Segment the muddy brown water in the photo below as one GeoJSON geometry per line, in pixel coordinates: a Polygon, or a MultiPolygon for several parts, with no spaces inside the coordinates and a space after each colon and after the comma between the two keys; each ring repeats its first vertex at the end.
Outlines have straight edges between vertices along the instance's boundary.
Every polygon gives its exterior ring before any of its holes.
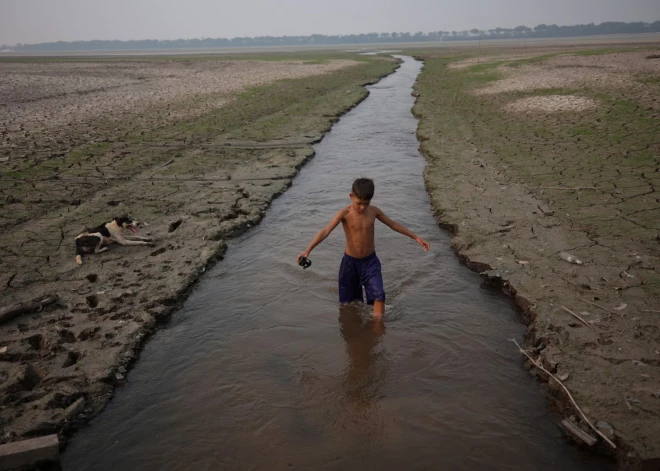
{"type": "Polygon", "coordinates": [[[274,203],[262,223],[230,246],[226,258],[207,274],[171,322],[148,343],[125,385],[97,420],[75,436],[63,456],[64,470],[299,469],[399,469],[596,470],[610,467],[566,442],[547,408],[544,392],[525,369],[511,338],[521,339],[525,329],[509,300],[483,285],[479,277],[460,264],[449,246],[449,235],[437,227],[423,183],[424,158],[417,151],[411,89],[422,63],[405,57],[401,69],[370,88],[370,97],[343,118],[316,148],[317,156],[302,170],[290,189],[274,203]],[[349,203],[350,182],[360,175],[376,180],[375,206],[429,240],[432,250],[426,254],[415,243],[379,224],[376,231],[377,252],[382,262],[387,297],[384,331],[375,328],[365,307],[338,307],[336,278],[343,247],[341,226],[310,255],[314,265],[306,271],[295,265],[295,257],[337,210],[349,203]]]}

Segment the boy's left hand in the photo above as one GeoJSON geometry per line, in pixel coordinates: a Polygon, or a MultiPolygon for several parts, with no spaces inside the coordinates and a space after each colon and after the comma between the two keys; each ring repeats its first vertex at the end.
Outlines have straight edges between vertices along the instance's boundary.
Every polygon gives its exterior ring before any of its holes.
{"type": "Polygon", "coordinates": [[[423,247],[424,251],[428,251],[430,249],[430,245],[428,242],[421,238],[417,236],[415,239],[416,242],[423,247]]]}

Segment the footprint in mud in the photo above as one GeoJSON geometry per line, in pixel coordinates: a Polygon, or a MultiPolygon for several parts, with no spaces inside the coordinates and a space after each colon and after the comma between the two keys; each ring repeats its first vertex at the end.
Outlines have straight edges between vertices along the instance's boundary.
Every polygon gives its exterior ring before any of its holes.
{"type": "Polygon", "coordinates": [[[71,331],[66,329],[63,329],[59,331],[60,339],[60,343],[74,343],[76,342],[76,338],[75,334],[71,331]]]}
{"type": "Polygon", "coordinates": [[[92,328],[87,328],[81,331],[78,335],[78,340],[81,341],[85,341],[89,339],[94,339],[98,336],[97,334],[101,329],[99,326],[92,328]]]}
{"type": "Polygon", "coordinates": [[[74,351],[70,351],[67,353],[67,357],[62,365],[62,368],[67,368],[76,364],[81,357],[81,353],[74,351]]]}
{"type": "Polygon", "coordinates": [[[86,301],[89,306],[93,308],[96,308],[98,305],[98,300],[97,296],[93,295],[91,295],[86,297],[86,301]]]}
{"type": "Polygon", "coordinates": [[[27,338],[26,340],[30,346],[34,350],[40,350],[44,349],[48,347],[48,341],[44,337],[44,336],[40,334],[36,334],[27,338]]]}
{"type": "Polygon", "coordinates": [[[45,374],[44,372],[38,369],[31,364],[27,363],[21,367],[20,371],[15,373],[8,378],[9,385],[3,389],[7,392],[28,391],[33,390],[41,381],[45,374]]]}

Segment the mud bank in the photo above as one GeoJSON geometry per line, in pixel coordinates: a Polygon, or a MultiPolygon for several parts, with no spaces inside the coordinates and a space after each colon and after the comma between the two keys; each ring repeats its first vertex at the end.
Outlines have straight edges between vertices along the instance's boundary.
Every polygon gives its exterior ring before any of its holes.
{"type": "MultiPolygon", "coordinates": [[[[559,376],[592,423],[617,444],[615,451],[602,441],[594,448],[617,457],[621,469],[657,469],[660,465],[660,300],[658,273],[659,194],[658,119],[657,83],[660,65],[650,57],[656,49],[602,55],[590,50],[586,55],[539,51],[522,59],[511,54],[462,61],[442,52],[420,54],[426,65],[416,85],[419,147],[429,161],[425,179],[439,223],[454,233],[452,244],[461,259],[489,282],[498,285],[517,302],[528,325],[527,350],[551,372],[559,376]],[[594,100],[596,107],[544,108],[510,105],[549,96],[594,100]],[[560,257],[562,251],[574,255],[582,264],[569,263],[560,257]]],[[[549,389],[552,407],[559,419],[568,418],[596,437],[574,409],[558,384],[533,368],[549,389]]]]}
{"type": "MultiPolygon", "coordinates": [[[[37,123],[21,106],[14,106],[16,113],[2,115],[5,128],[2,154],[9,158],[1,174],[3,229],[0,233],[2,256],[0,305],[4,307],[52,294],[58,300],[38,311],[24,314],[0,325],[1,443],[58,432],[63,440],[104,408],[116,388],[127,381],[127,373],[147,338],[170,317],[207,267],[223,257],[227,240],[258,224],[272,200],[286,190],[300,167],[313,156],[311,144],[319,141],[335,121],[367,96],[364,85],[375,82],[397,68],[394,59],[360,59],[309,69],[301,61],[293,73],[290,64],[225,65],[218,70],[243,70],[245,80],[218,105],[217,89],[209,92],[203,74],[192,74],[204,86],[190,97],[159,95],[157,108],[144,104],[120,110],[122,89],[131,96],[152,96],[130,80],[125,90],[118,85],[109,101],[92,90],[80,90],[66,81],[66,92],[57,100],[72,100],[70,93],[78,89],[74,108],[83,108],[90,101],[111,106],[105,111],[86,114],[84,129],[77,131],[78,121],[50,122],[41,127],[15,123],[37,123]],[[156,239],[153,247],[111,247],[107,253],[87,257],[81,268],[75,264],[73,238],[86,227],[125,213],[142,222],[142,234],[156,239]],[[177,120],[165,111],[169,107],[181,110],[177,120]],[[267,68],[257,83],[253,72],[267,68]],[[143,127],[136,129],[134,117],[140,115],[143,127]]],[[[27,97],[35,110],[59,113],[52,96],[34,97],[29,84],[17,80],[12,103],[27,97]]],[[[39,64],[45,74],[61,75],[64,64],[39,64]]],[[[237,76],[210,76],[213,83],[224,83],[237,76]]],[[[160,89],[155,78],[149,89],[160,89]]],[[[3,87],[2,97],[12,94],[3,87]]]]}

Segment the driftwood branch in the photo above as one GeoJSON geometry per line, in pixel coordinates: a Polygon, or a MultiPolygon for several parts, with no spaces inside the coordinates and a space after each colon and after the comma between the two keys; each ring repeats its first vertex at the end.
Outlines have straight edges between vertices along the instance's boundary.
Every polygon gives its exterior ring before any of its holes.
{"type": "Polygon", "coordinates": [[[40,311],[45,306],[53,303],[58,300],[58,296],[55,294],[50,294],[43,296],[24,303],[20,303],[5,307],[0,309],[0,323],[4,322],[24,313],[35,311],[40,311]]]}
{"type": "Polygon", "coordinates": [[[584,431],[575,424],[574,424],[568,420],[564,419],[561,423],[566,429],[589,446],[593,446],[598,440],[584,431]]]}
{"type": "Polygon", "coordinates": [[[624,319],[623,315],[619,313],[606,308],[597,304],[584,299],[578,296],[578,299],[582,300],[582,301],[592,305],[601,309],[612,314],[613,314],[617,315],[623,319],[624,319]]]}
{"type": "Polygon", "coordinates": [[[583,323],[583,324],[589,328],[593,331],[595,331],[595,329],[582,318],[582,317],[563,306],[561,306],[562,308],[563,309],[568,312],[583,323]]]}
{"type": "Polygon", "coordinates": [[[582,411],[574,399],[567,387],[560,380],[538,363],[523,349],[520,346],[513,338],[512,342],[518,347],[519,351],[525,355],[535,366],[544,372],[550,377],[556,381],[564,390],[567,394],[571,402],[580,415],[593,431],[597,433],[601,437],[613,448],[616,449],[616,445],[602,433],[593,425],[582,411]]]}

